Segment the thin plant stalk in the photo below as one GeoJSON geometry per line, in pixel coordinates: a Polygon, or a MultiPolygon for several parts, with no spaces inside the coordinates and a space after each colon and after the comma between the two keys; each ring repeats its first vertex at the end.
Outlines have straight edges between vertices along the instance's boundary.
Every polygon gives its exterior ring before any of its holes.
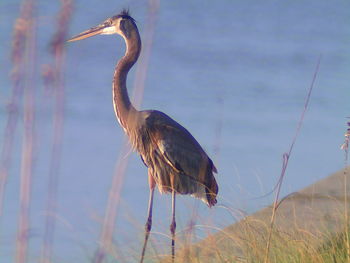
{"type": "MultiPolygon", "coordinates": [[[[346,252],[346,257],[348,262],[349,262],[350,256],[350,248],[349,229],[349,224],[348,207],[347,188],[347,167],[345,167],[344,172],[344,212],[345,222],[345,226],[346,252]]],[[[346,150],[345,156],[346,154],[346,159],[344,160],[347,160],[347,156],[348,154],[346,150]]]]}
{"type": "Polygon", "coordinates": [[[126,138],[124,137],[122,148],[118,160],[116,164],[115,172],[112,180],[112,184],[109,193],[107,205],[103,222],[102,229],[100,235],[100,245],[95,253],[93,262],[100,263],[104,261],[107,252],[112,250],[112,240],[115,226],[115,222],[117,214],[117,210],[120,198],[120,194],[122,185],[124,180],[124,175],[127,167],[128,161],[128,154],[130,151],[130,147],[128,143],[126,138]]]}
{"type": "Polygon", "coordinates": [[[7,122],[5,128],[3,143],[1,151],[0,164],[0,219],[3,211],[3,203],[5,188],[8,176],[8,171],[10,167],[14,138],[16,130],[20,108],[20,102],[23,96],[23,89],[24,85],[23,83],[24,77],[25,43],[27,42],[28,30],[28,26],[26,22],[31,15],[32,9],[32,1],[24,1],[20,13],[19,17],[16,21],[14,27],[14,32],[12,48],[12,60],[13,66],[11,74],[13,85],[10,101],[7,106],[7,122]]]}
{"type": "Polygon", "coordinates": [[[291,154],[295,144],[300,132],[309,103],[314,86],[315,81],[318,73],[321,60],[321,55],[318,59],[316,67],[309,90],[307,95],[302,113],[298,123],[296,131],[289,149],[289,151],[283,154],[283,162],[281,174],[278,183],[275,197],[273,205],[272,212],[269,229],[265,252],[264,263],[269,263],[269,254],[273,229],[275,220],[276,212],[280,203],[279,198],[280,193],[283,181],[291,154]]]}
{"type": "Polygon", "coordinates": [[[25,263],[27,258],[29,238],[30,214],[30,202],[34,155],[35,135],[35,88],[34,84],[35,64],[35,40],[36,36],[35,27],[35,20],[33,15],[34,1],[28,1],[26,8],[30,9],[29,13],[32,16],[28,16],[26,22],[28,27],[26,31],[27,37],[25,57],[25,70],[26,70],[24,86],[24,133],[22,151],[22,157],[20,181],[20,204],[18,224],[16,246],[16,263],[25,263]]]}
{"type": "MultiPolygon", "coordinates": [[[[100,245],[94,256],[93,262],[97,263],[101,263],[105,260],[106,253],[112,249],[112,240],[114,231],[118,205],[119,203],[121,190],[124,179],[124,177],[128,162],[128,158],[130,151],[130,146],[126,138],[124,138],[122,148],[116,165],[115,172],[113,177],[104,218],[99,240],[100,245]]],[[[150,56],[153,43],[154,34],[157,15],[159,8],[159,0],[150,0],[149,3],[148,14],[145,28],[143,48],[139,63],[137,65],[133,93],[132,97],[135,105],[138,107],[141,105],[150,56]]]]}
{"type": "Polygon", "coordinates": [[[347,130],[344,136],[345,136],[345,140],[342,146],[341,147],[342,150],[344,150],[344,202],[345,230],[346,256],[348,262],[350,259],[350,246],[349,229],[349,225],[348,204],[348,200],[347,185],[348,165],[348,153],[349,149],[350,133],[350,122],[347,123],[347,124],[349,128],[347,130]]]}
{"type": "Polygon", "coordinates": [[[145,27],[144,33],[142,34],[143,40],[143,46],[142,53],[136,67],[135,80],[133,86],[133,92],[132,96],[133,100],[135,106],[140,107],[142,102],[144,90],[148,68],[150,58],[153,45],[154,36],[155,30],[155,26],[157,21],[160,2],[160,0],[149,0],[148,5],[148,12],[145,27]]]}
{"type": "Polygon", "coordinates": [[[64,44],[72,12],[72,0],[61,0],[62,6],[57,19],[57,30],[53,38],[51,45],[51,50],[54,57],[54,63],[51,77],[46,81],[52,85],[54,93],[53,127],[53,141],[51,153],[51,157],[48,182],[48,188],[46,208],[47,215],[46,217],[44,234],[41,261],[43,263],[48,263],[52,261],[52,254],[54,237],[55,225],[56,204],[57,196],[59,173],[59,169],[61,160],[62,142],[64,123],[64,79],[63,75],[65,62],[65,55],[64,44]]]}

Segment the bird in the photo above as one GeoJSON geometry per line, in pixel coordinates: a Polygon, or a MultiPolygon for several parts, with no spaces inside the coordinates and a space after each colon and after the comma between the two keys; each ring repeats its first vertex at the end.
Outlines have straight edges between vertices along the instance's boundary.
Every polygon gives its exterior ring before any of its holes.
{"type": "Polygon", "coordinates": [[[139,153],[143,162],[148,169],[149,198],[148,205],[148,214],[145,226],[144,240],[140,263],[143,262],[147,244],[152,226],[152,213],[154,190],[156,185],[160,193],[170,193],[172,198],[172,220],[170,226],[172,263],[175,259],[175,233],[176,229],[175,210],[176,194],[191,195],[202,200],[209,208],[217,204],[218,185],[214,176],[217,171],[216,167],[201,146],[188,130],[163,112],[155,110],[136,110],[129,98],[126,84],[128,72],[138,60],[141,50],[141,39],[135,20],[130,16],[129,11],[124,9],[121,13],[107,19],[102,23],[83,32],[69,39],[68,42],[78,41],[96,35],[107,35],[116,34],[121,36],[125,41],[126,49],[124,56],[116,63],[112,84],[113,105],[116,117],[127,136],[133,149],[139,153]]]}

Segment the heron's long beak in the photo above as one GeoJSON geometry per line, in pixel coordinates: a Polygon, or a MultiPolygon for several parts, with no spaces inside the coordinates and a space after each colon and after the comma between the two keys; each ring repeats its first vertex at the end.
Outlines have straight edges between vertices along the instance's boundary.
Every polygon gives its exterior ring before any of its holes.
{"type": "Polygon", "coordinates": [[[97,35],[102,34],[104,29],[108,27],[108,25],[106,24],[101,24],[95,27],[90,28],[90,29],[83,32],[73,37],[66,42],[71,42],[80,40],[93,36],[97,35]]]}

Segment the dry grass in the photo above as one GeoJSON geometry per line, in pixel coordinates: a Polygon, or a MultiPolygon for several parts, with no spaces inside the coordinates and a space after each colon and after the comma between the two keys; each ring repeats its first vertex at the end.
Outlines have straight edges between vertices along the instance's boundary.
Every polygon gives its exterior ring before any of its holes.
{"type": "Polygon", "coordinates": [[[314,75],[305,101],[304,108],[301,115],[295,134],[293,138],[288,152],[283,154],[283,162],[281,174],[277,186],[276,193],[271,216],[270,226],[270,230],[268,234],[268,238],[266,243],[266,247],[264,261],[265,263],[269,263],[269,256],[271,243],[271,239],[273,232],[274,223],[277,209],[280,203],[279,197],[282,185],[286,172],[288,165],[289,159],[292,153],[293,148],[295,144],[301,129],[306,112],[308,108],[315,81],[317,76],[321,59],[321,55],[318,61],[314,75]]]}
{"type": "MultiPolygon", "coordinates": [[[[347,223],[344,219],[344,195],[342,194],[344,169],[331,176],[284,199],[277,211],[273,230],[270,241],[269,263],[295,262],[347,262],[347,235],[345,231],[347,223]]],[[[187,233],[183,233],[178,238],[179,249],[176,262],[198,262],[202,263],[217,262],[264,262],[268,234],[271,230],[270,225],[270,218],[273,208],[273,205],[245,218],[237,223],[224,229],[216,229],[217,233],[194,245],[189,245],[185,242],[187,233]]],[[[171,262],[168,255],[149,255],[149,262],[171,262]],[[161,261],[155,258],[161,256],[161,261]]],[[[195,228],[203,228],[203,226],[195,226],[195,228]]]]}
{"type": "MultiPolygon", "coordinates": [[[[20,15],[15,24],[12,56],[14,67],[13,73],[14,79],[13,100],[17,103],[12,105],[18,108],[18,99],[23,96],[23,107],[24,111],[23,122],[24,127],[23,136],[22,153],[20,179],[20,190],[19,194],[20,198],[16,246],[16,262],[21,263],[26,262],[27,258],[29,242],[30,212],[31,194],[31,190],[33,171],[34,149],[35,141],[35,93],[36,91],[34,81],[35,67],[31,66],[36,64],[35,48],[36,44],[36,20],[33,15],[34,11],[34,1],[24,1],[22,5],[20,15]]],[[[10,115],[8,121],[8,129],[16,129],[16,122],[10,125],[11,121],[17,121],[17,113],[12,113],[15,115],[10,115]]],[[[10,136],[10,147],[6,149],[4,155],[11,154],[12,150],[12,146],[13,136],[10,136]]],[[[7,172],[4,168],[2,178],[4,184],[7,178],[7,172]]],[[[9,162],[9,157],[2,159],[9,162]]],[[[8,167],[8,163],[1,167],[8,167]]],[[[0,190],[5,191],[3,185],[0,190]]],[[[2,204],[2,197],[0,201],[2,204]]]]}
{"type": "MultiPolygon", "coordinates": [[[[17,123],[22,106],[23,108],[23,137],[20,181],[19,190],[20,198],[15,256],[18,263],[27,262],[29,243],[31,194],[34,160],[36,156],[36,118],[35,114],[36,110],[36,94],[38,86],[35,80],[38,69],[38,63],[36,58],[37,48],[37,18],[36,11],[37,3],[33,0],[22,1],[20,13],[15,22],[13,33],[12,56],[13,67],[11,72],[13,83],[12,94],[10,102],[8,106],[8,116],[3,147],[1,155],[0,172],[0,216],[2,212],[3,201],[6,183],[11,162],[11,157],[13,150],[14,135],[16,134],[17,123]],[[21,103],[23,97],[23,106],[21,103]]],[[[57,178],[60,156],[60,148],[62,144],[63,104],[64,91],[63,88],[63,78],[64,52],[63,45],[67,29],[67,25],[71,12],[71,0],[62,0],[62,9],[58,17],[57,31],[52,42],[51,49],[55,60],[52,66],[47,66],[46,68],[50,74],[45,76],[45,84],[54,87],[55,98],[54,123],[54,134],[52,154],[51,171],[49,178],[47,205],[47,218],[43,243],[43,251],[42,262],[51,262],[51,249],[53,240],[54,220],[52,217],[55,212],[55,197],[57,190],[57,178]]]]}
{"type": "Polygon", "coordinates": [[[70,20],[72,15],[73,5],[72,0],[61,0],[61,8],[58,14],[57,19],[56,31],[52,39],[50,48],[53,59],[52,65],[45,65],[42,73],[46,89],[47,88],[52,90],[53,100],[53,131],[50,166],[49,170],[47,190],[46,211],[45,229],[44,232],[41,256],[41,263],[47,263],[52,262],[53,247],[55,228],[55,222],[57,202],[57,196],[61,158],[64,117],[64,99],[65,95],[64,82],[65,51],[64,46],[70,20]]]}

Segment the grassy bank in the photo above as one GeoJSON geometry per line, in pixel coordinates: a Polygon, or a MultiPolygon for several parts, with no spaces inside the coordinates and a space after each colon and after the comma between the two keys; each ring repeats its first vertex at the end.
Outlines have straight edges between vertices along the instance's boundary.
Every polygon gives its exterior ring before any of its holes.
{"type": "MultiPolygon", "coordinates": [[[[347,262],[348,249],[347,218],[346,214],[349,209],[347,199],[348,185],[344,184],[345,179],[349,180],[346,170],[342,170],[283,199],[276,212],[275,225],[271,237],[270,249],[268,262],[280,263],[285,262],[347,262]]],[[[226,228],[220,230],[215,234],[196,244],[191,246],[180,240],[188,240],[186,231],[178,239],[178,250],[176,262],[198,262],[202,263],[217,262],[243,262],[256,263],[265,262],[266,245],[270,226],[270,218],[274,206],[269,206],[255,213],[226,228]]],[[[149,255],[149,262],[171,262],[169,257],[158,255],[149,255]]]]}

